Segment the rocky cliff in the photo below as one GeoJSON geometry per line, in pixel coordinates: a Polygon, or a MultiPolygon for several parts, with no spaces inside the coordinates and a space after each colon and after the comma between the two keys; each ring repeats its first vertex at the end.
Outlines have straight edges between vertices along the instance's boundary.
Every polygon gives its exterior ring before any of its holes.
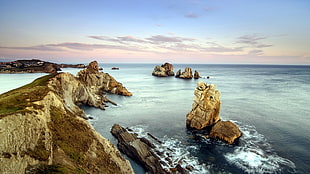
{"type": "MultiPolygon", "coordinates": [[[[67,73],[56,73],[39,78],[27,85],[0,95],[0,161],[1,165],[0,169],[0,173],[46,173],[50,172],[63,173],[133,173],[130,163],[121,156],[119,151],[106,139],[96,132],[92,127],[85,119],[85,114],[76,104],[86,104],[104,109],[104,102],[109,100],[101,95],[99,90],[110,85],[105,83],[101,84],[94,82],[83,81],[83,76],[75,77],[71,74],[67,73]]],[[[105,73],[100,76],[107,76],[108,82],[111,83],[111,78],[105,73]]]]}

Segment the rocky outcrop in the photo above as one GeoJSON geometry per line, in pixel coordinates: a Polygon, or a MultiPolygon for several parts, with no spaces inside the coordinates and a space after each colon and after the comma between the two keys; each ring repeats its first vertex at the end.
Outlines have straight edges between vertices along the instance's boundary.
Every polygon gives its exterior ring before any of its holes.
{"type": "MultiPolygon", "coordinates": [[[[180,164],[179,164],[172,168],[167,167],[169,165],[160,159],[160,155],[164,153],[159,154],[157,154],[161,152],[156,151],[156,147],[152,142],[145,138],[140,138],[136,135],[138,134],[130,133],[129,133],[127,129],[124,128],[119,125],[116,124],[112,127],[111,131],[112,135],[116,137],[118,141],[118,148],[125,154],[143,166],[148,173],[157,174],[157,173],[164,174],[175,173],[184,174],[188,173],[188,171],[180,166],[180,164]],[[162,166],[166,165],[166,168],[162,166]]],[[[161,143],[160,141],[153,136],[149,134],[154,140],[155,138],[157,142],[161,143]]],[[[171,161],[171,159],[166,159],[167,161],[171,161]]],[[[178,161],[181,163],[182,160],[178,161]]],[[[167,158],[169,157],[164,157],[167,158]]]]}
{"type": "Polygon", "coordinates": [[[230,121],[219,121],[219,122],[215,124],[212,128],[210,133],[209,136],[213,138],[217,138],[225,141],[230,144],[233,144],[236,140],[237,139],[241,136],[241,132],[238,127],[233,123],[230,121]]]}
{"type": "Polygon", "coordinates": [[[169,63],[166,63],[160,66],[159,65],[155,66],[155,67],[152,73],[153,76],[164,77],[170,76],[174,76],[173,67],[173,65],[169,63]]]}
{"type": "Polygon", "coordinates": [[[181,72],[181,69],[177,72],[175,77],[178,78],[188,79],[192,79],[193,78],[192,69],[190,67],[186,67],[184,71],[185,72],[181,72]]]}
{"type": "Polygon", "coordinates": [[[102,85],[95,86],[95,82],[91,82],[94,86],[90,86],[84,81],[68,73],[59,73],[42,77],[25,86],[0,95],[0,161],[1,165],[0,169],[0,173],[48,173],[52,172],[59,173],[103,173],[133,173],[130,163],[122,157],[119,151],[106,139],[96,132],[90,124],[85,119],[85,113],[76,104],[82,103],[97,107],[104,108],[102,101],[109,100],[104,97],[100,96],[98,90],[102,85]]]}
{"type": "Polygon", "coordinates": [[[118,145],[117,145],[120,150],[131,158],[135,160],[143,166],[144,166],[146,170],[151,172],[155,174],[158,173],[167,173],[161,166],[159,157],[151,150],[153,146],[152,144],[145,139],[141,139],[136,136],[138,135],[128,133],[128,131],[124,128],[116,124],[112,127],[111,131],[112,135],[116,137],[118,140],[118,145]]]}
{"type": "Polygon", "coordinates": [[[194,79],[199,79],[200,77],[199,72],[195,70],[194,75],[194,79]]]}
{"type": "Polygon", "coordinates": [[[187,127],[200,130],[206,128],[211,128],[210,137],[217,138],[225,141],[231,144],[235,142],[235,140],[241,136],[241,133],[238,127],[233,123],[229,121],[220,121],[220,92],[217,90],[215,85],[213,84],[208,85],[208,84],[202,82],[198,82],[197,86],[194,93],[194,97],[192,106],[192,110],[186,115],[186,123],[187,127]]]}
{"type": "Polygon", "coordinates": [[[194,100],[193,98],[194,103],[192,105],[192,110],[187,114],[186,119],[186,123],[188,127],[198,129],[202,129],[208,126],[210,126],[214,124],[220,120],[220,114],[219,116],[220,110],[220,93],[216,88],[216,86],[212,84],[208,85],[208,84],[202,82],[198,82],[197,87],[195,90],[194,95],[194,100]]]}
{"type": "Polygon", "coordinates": [[[99,71],[98,63],[95,60],[88,65],[86,69],[82,70],[77,74],[77,78],[85,83],[87,87],[95,87],[97,91],[98,89],[100,92],[100,90],[116,94],[127,96],[132,96],[132,93],[127,90],[122,84],[118,82],[111,76],[108,73],[100,72],[99,71]]]}

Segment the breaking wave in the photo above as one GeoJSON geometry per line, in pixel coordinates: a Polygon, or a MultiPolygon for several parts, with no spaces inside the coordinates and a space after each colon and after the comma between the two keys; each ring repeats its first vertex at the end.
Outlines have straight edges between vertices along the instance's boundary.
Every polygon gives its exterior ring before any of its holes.
{"type": "Polygon", "coordinates": [[[291,161],[285,158],[278,156],[271,146],[267,141],[263,135],[257,132],[254,126],[245,125],[235,122],[239,127],[243,134],[238,145],[234,147],[233,153],[232,151],[223,155],[229,163],[234,165],[239,168],[240,168],[246,173],[295,173],[296,169],[295,164],[291,161]]]}
{"type": "Polygon", "coordinates": [[[175,167],[179,164],[182,167],[187,169],[190,170],[190,173],[195,174],[205,174],[209,173],[209,170],[210,166],[204,164],[199,162],[197,157],[192,156],[189,151],[190,151],[197,148],[194,146],[187,146],[182,144],[182,142],[177,139],[171,138],[165,136],[162,138],[157,138],[147,132],[144,131],[145,126],[141,126],[137,127],[130,127],[129,129],[131,133],[135,133],[137,134],[139,138],[145,138],[152,142],[155,146],[156,147],[154,151],[160,158],[161,159],[163,168],[170,169],[175,167]]]}

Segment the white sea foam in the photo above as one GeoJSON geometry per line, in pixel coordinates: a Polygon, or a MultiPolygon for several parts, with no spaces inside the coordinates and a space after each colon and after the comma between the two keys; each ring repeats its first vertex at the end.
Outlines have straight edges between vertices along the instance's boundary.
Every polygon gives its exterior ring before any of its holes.
{"type": "Polygon", "coordinates": [[[199,162],[197,158],[191,155],[189,151],[192,149],[196,149],[196,147],[194,146],[187,146],[182,144],[182,142],[176,139],[165,136],[162,138],[157,139],[143,130],[146,127],[140,127],[134,126],[136,127],[130,127],[131,131],[130,132],[136,133],[140,138],[142,137],[146,138],[152,142],[156,147],[154,151],[160,158],[163,163],[162,166],[167,169],[173,168],[175,167],[179,164],[184,168],[188,167],[192,167],[192,171],[190,171],[190,173],[195,174],[205,174],[209,173],[209,170],[207,170],[211,167],[199,162]]]}
{"type": "Polygon", "coordinates": [[[243,134],[240,140],[240,145],[236,146],[234,151],[231,153],[224,154],[227,161],[232,164],[243,170],[247,173],[277,173],[290,172],[295,173],[295,164],[291,161],[282,157],[278,156],[274,151],[271,146],[267,141],[262,134],[259,134],[253,126],[245,125],[236,122],[234,123],[238,124],[243,134]]]}

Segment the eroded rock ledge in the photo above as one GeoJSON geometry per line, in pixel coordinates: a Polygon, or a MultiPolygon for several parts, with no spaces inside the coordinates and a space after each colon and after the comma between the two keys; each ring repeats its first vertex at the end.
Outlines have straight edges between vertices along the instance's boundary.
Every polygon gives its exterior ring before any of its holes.
{"type": "MultiPolygon", "coordinates": [[[[0,161],[1,165],[0,169],[0,173],[35,173],[39,171],[43,173],[53,172],[64,173],[121,173],[125,174],[134,172],[129,162],[123,158],[117,148],[93,129],[93,128],[85,119],[85,113],[77,105],[82,103],[101,108],[104,108],[104,101],[109,100],[100,94],[101,89],[113,90],[117,85],[110,84],[119,84],[108,75],[104,73],[99,73],[92,65],[96,66],[96,62],[93,62],[78,78],[68,73],[58,73],[49,75],[42,77],[27,85],[0,95],[0,161]],[[102,83],[97,82],[93,77],[98,78],[102,83]]],[[[115,89],[115,93],[124,94],[125,92],[118,92],[115,89]]]]}
{"type": "MultiPolygon", "coordinates": [[[[157,174],[168,174],[172,173],[179,174],[187,174],[188,170],[184,168],[183,169],[179,163],[171,168],[171,164],[168,164],[161,160],[161,158],[165,158],[166,161],[173,161],[170,159],[166,159],[169,157],[163,157],[163,153],[156,151],[156,145],[150,141],[146,138],[139,138],[136,134],[128,132],[128,129],[124,128],[117,124],[114,124],[111,130],[112,135],[117,138],[118,142],[118,148],[125,154],[143,166],[148,173],[157,174]]],[[[147,134],[158,143],[163,143],[150,134],[147,134]]],[[[181,162],[183,160],[180,160],[180,164],[181,162]]]]}
{"type": "Polygon", "coordinates": [[[194,97],[192,106],[192,110],[186,115],[186,123],[187,127],[199,130],[207,128],[211,129],[210,133],[207,137],[217,138],[223,140],[228,143],[232,144],[241,136],[241,132],[237,125],[236,125],[230,121],[220,121],[220,92],[216,88],[215,84],[207,84],[202,82],[198,82],[197,86],[194,92],[194,97]]]}

